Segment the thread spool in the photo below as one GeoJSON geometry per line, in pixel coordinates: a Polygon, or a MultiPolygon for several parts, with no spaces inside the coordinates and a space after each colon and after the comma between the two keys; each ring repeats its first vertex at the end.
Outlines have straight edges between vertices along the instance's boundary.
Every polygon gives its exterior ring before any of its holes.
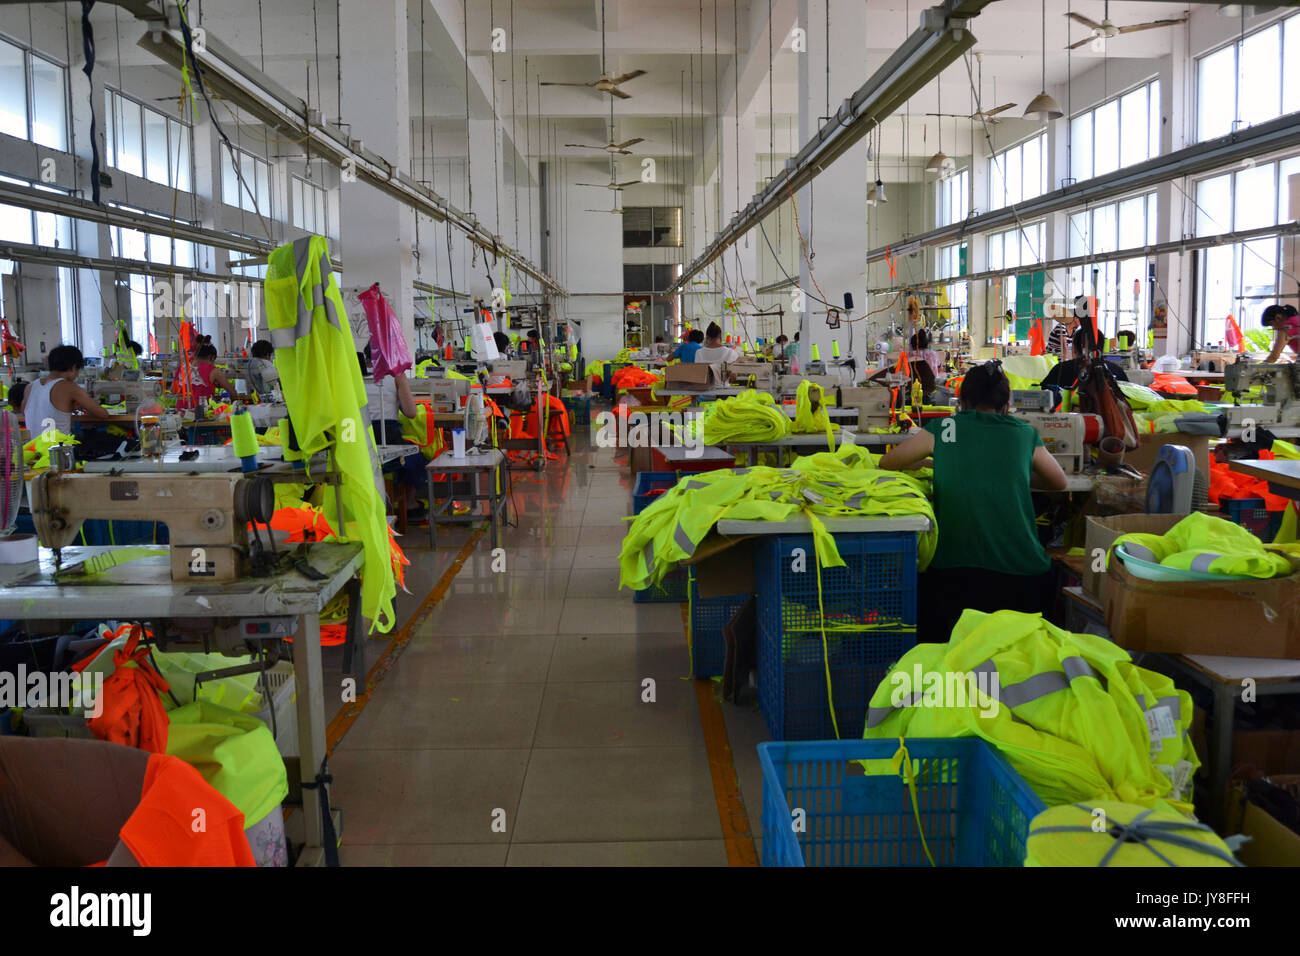
{"type": "Polygon", "coordinates": [[[832,340],[832,355],[833,359],[839,359],[841,355],[840,348],[838,340],[832,340]]]}
{"type": "Polygon", "coordinates": [[[811,344],[811,361],[820,361],[820,350],[818,344],[811,344]]]}
{"type": "Polygon", "coordinates": [[[257,470],[257,462],[258,442],[251,416],[247,413],[242,413],[231,417],[232,447],[235,455],[240,458],[242,470],[247,473],[257,470]]]}

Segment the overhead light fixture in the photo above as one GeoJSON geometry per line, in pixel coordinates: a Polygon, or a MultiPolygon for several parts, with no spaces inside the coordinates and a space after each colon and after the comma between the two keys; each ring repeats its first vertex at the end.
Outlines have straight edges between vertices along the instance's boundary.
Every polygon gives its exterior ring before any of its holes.
{"type": "Polygon", "coordinates": [[[1048,121],[1061,118],[1064,114],[1058,102],[1046,90],[1045,70],[1046,56],[1045,28],[1046,22],[1046,0],[1042,2],[1042,74],[1042,91],[1028,105],[1024,114],[1024,118],[1042,121],[1048,121]]]}
{"type": "Polygon", "coordinates": [[[869,190],[867,198],[872,204],[889,202],[885,192],[885,185],[882,180],[877,179],[874,186],[869,190]]]}
{"type": "Polygon", "coordinates": [[[1229,3],[1220,5],[1217,11],[1218,15],[1225,18],[1239,18],[1242,14],[1242,4],[1229,3]]]}

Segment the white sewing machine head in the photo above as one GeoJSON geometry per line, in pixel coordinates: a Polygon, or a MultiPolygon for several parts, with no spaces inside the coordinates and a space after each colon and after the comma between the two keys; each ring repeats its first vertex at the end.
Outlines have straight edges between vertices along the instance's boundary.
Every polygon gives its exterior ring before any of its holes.
{"type": "Polygon", "coordinates": [[[1261,404],[1235,405],[1226,408],[1231,425],[1241,425],[1246,418],[1258,425],[1277,425],[1288,427],[1300,425],[1300,363],[1263,364],[1254,362],[1244,353],[1234,362],[1223,366],[1225,392],[1237,396],[1255,386],[1262,386],[1264,391],[1261,404]]]}
{"type": "Polygon", "coordinates": [[[160,402],[162,397],[162,381],[157,379],[148,379],[131,381],[121,380],[97,379],[89,384],[88,392],[94,399],[102,404],[114,404],[125,401],[127,411],[132,412],[140,405],[160,402]]]}

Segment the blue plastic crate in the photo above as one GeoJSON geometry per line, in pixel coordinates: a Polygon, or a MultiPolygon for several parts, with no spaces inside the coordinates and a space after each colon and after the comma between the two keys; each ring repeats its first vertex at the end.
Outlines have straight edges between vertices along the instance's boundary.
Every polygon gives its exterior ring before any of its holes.
{"type": "Polygon", "coordinates": [[[765,538],[757,549],[758,639],[759,702],[773,740],[823,740],[837,737],[850,738],[861,736],[869,700],[891,665],[916,644],[917,545],[915,532],[838,534],[834,538],[846,566],[821,569],[821,608],[828,626],[824,648],[819,615],[816,557],[812,535],[784,535],[765,538]],[[833,723],[827,697],[827,667],[836,719],[833,723]],[[804,570],[795,570],[801,549],[804,570]]]}
{"type": "Polygon", "coordinates": [[[979,737],[943,739],[907,739],[906,746],[916,772],[917,812],[913,808],[908,786],[897,774],[866,775],[857,760],[889,760],[900,746],[896,740],[858,740],[764,743],[757,746],[763,778],[763,866],[929,866],[921,836],[938,866],[1023,866],[1029,824],[1046,806],[1004,758],[979,737]],[[792,824],[796,808],[805,811],[801,833],[792,824]]]}
{"type": "Polygon", "coordinates": [[[1281,511],[1274,512],[1266,509],[1264,498],[1233,498],[1225,496],[1220,498],[1221,514],[1229,520],[1246,528],[1266,543],[1271,543],[1276,536],[1285,512],[1281,511]]]}
{"type": "Polygon", "coordinates": [[[663,491],[673,488],[677,484],[679,477],[676,472],[666,472],[644,471],[637,474],[633,492],[633,515],[638,515],[661,496],[663,491]]]}
{"type": "Polygon", "coordinates": [[[678,568],[665,575],[661,582],[644,589],[633,591],[633,603],[681,603],[687,601],[689,596],[689,580],[687,568],[678,568]]]}
{"type": "Polygon", "coordinates": [[[729,595],[713,598],[701,598],[698,585],[692,576],[689,584],[691,605],[690,614],[690,639],[692,643],[693,677],[709,677],[723,675],[726,649],[723,628],[752,595],[746,594],[729,595]]]}
{"type": "Polygon", "coordinates": [[[590,423],[590,415],[591,399],[587,396],[564,396],[562,400],[568,414],[570,427],[587,427],[590,423]]]}

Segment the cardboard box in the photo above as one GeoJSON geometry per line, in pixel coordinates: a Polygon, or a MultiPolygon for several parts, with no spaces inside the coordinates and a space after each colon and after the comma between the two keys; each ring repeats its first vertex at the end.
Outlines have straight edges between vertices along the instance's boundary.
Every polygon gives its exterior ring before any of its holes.
{"type": "Polygon", "coordinates": [[[675,364],[667,366],[665,370],[665,388],[672,389],[682,389],[705,390],[719,384],[712,365],[680,362],[675,364]]]}
{"type": "Polygon", "coordinates": [[[1167,434],[1145,434],[1140,436],[1140,446],[1136,449],[1126,452],[1123,462],[1145,473],[1149,473],[1164,445],[1173,444],[1186,446],[1192,451],[1198,470],[1209,480],[1209,436],[1177,433],[1167,434]]]}
{"type": "MultiPolygon", "coordinates": [[[[1230,789],[1225,801],[1224,832],[1231,835],[1239,833],[1251,837],[1236,854],[1239,861],[1248,866],[1300,866],[1300,835],[1288,828],[1266,811],[1245,799],[1244,789],[1239,785],[1230,789]]],[[[1275,783],[1295,792],[1300,790],[1300,776],[1279,776],[1269,778],[1275,783]]]]}
{"type": "Polygon", "coordinates": [[[1130,576],[1120,559],[1109,562],[1106,605],[1106,623],[1115,642],[1126,649],[1170,653],[1300,659],[1300,571],[1286,577],[1263,580],[1211,582],[1156,582],[1130,576]]]}
{"type": "Polygon", "coordinates": [[[1086,592],[1095,597],[1104,609],[1106,603],[1107,577],[1105,570],[1094,570],[1100,563],[1096,556],[1099,549],[1103,554],[1108,553],[1113,542],[1121,535],[1131,533],[1146,533],[1163,534],[1170,530],[1184,516],[1170,515],[1127,514],[1108,517],[1090,516],[1086,517],[1082,586],[1086,592]]]}
{"type": "Polygon", "coordinates": [[[1234,768],[1249,765],[1266,774],[1300,774],[1300,730],[1238,730],[1233,733],[1232,763],[1234,768]]]}

